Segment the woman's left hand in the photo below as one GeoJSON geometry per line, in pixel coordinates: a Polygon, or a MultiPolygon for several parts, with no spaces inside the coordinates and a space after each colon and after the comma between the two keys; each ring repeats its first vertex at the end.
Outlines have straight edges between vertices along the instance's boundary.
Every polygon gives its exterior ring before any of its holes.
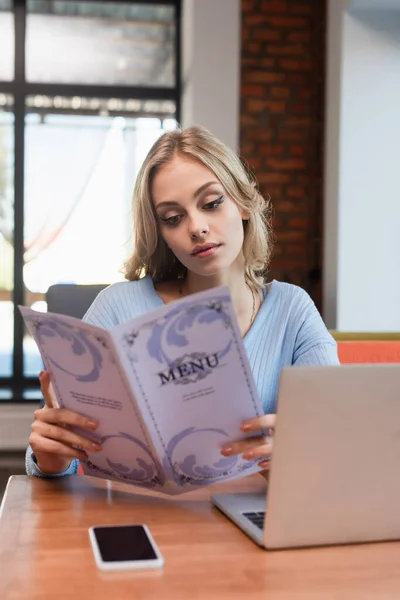
{"type": "Polygon", "coordinates": [[[255,460],[260,459],[259,466],[264,470],[268,470],[270,466],[270,460],[265,458],[271,456],[273,447],[271,438],[273,435],[276,422],[276,414],[268,414],[245,422],[240,426],[241,431],[247,434],[252,434],[264,432],[269,429],[269,436],[261,435],[256,435],[240,441],[231,443],[228,447],[222,447],[221,454],[226,457],[238,454],[242,454],[244,459],[249,460],[255,460]]]}

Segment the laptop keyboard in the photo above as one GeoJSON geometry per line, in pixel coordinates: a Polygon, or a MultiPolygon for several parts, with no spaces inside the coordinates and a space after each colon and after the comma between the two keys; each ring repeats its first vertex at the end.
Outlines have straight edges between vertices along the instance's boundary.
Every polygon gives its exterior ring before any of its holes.
{"type": "Polygon", "coordinates": [[[253,524],[257,526],[258,528],[263,529],[264,525],[265,511],[261,511],[263,512],[247,512],[243,513],[243,516],[250,520],[253,524]]]}

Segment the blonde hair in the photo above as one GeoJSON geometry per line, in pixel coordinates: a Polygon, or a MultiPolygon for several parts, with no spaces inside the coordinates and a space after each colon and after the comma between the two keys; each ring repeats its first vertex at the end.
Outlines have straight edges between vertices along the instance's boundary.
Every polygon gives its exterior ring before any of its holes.
{"type": "Polygon", "coordinates": [[[244,231],[243,251],[245,262],[245,277],[248,284],[260,287],[264,282],[264,274],[269,262],[272,244],[270,222],[270,201],[264,199],[259,192],[255,178],[244,166],[237,155],[216,138],[207,130],[201,126],[166,132],[156,141],[145,159],[137,176],[133,194],[133,225],[134,251],[126,263],[124,271],[126,279],[133,281],[148,273],[155,282],[185,278],[187,272],[186,268],[175,256],[164,241],[159,231],[154,206],[152,200],[152,184],[155,174],[177,154],[197,160],[212,171],[221,183],[229,196],[234,200],[238,207],[249,214],[248,220],[243,221],[244,231]]]}

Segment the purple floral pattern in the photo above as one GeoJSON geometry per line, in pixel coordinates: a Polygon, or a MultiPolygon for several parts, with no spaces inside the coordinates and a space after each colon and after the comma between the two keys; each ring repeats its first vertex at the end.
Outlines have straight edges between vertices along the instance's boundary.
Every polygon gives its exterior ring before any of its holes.
{"type": "Polygon", "coordinates": [[[139,439],[129,434],[120,431],[118,434],[109,434],[105,435],[99,439],[107,456],[106,461],[107,465],[102,465],[97,461],[97,466],[90,461],[85,464],[93,471],[97,471],[109,477],[111,476],[116,478],[147,487],[153,487],[162,486],[165,480],[160,463],[153,455],[145,444],[139,439]],[[111,457],[112,455],[112,446],[115,442],[118,449],[118,456],[121,453],[120,444],[122,440],[128,443],[126,454],[124,462],[114,462],[111,457]]]}
{"type": "MultiPolygon", "coordinates": [[[[99,379],[101,369],[103,360],[101,352],[89,338],[85,331],[75,330],[70,324],[66,325],[60,320],[55,317],[27,317],[33,327],[34,335],[41,347],[45,347],[45,338],[51,338],[58,337],[70,343],[70,347],[73,354],[78,357],[89,357],[89,366],[86,373],[79,373],[73,372],[63,367],[56,359],[49,356],[47,357],[52,365],[64,372],[74,377],[77,381],[84,382],[92,382],[99,379]]],[[[104,348],[108,348],[105,337],[97,336],[96,340],[104,348]]]]}
{"type": "Polygon", "coordinates": [[[216,428],[202,428],[190,427],[181,431],[172,438],[168,444],[167,449],[167,456],[170,458],[164,460],[164,468],[166,472],[171,472],[170,465],[172,462],[173,468],[172,478],[180,485],[190,484],[196,486],[209,485],[212,480],[217,478],[222,479],[242,470],[249,468],[254,464],[250,461],[242,463],[238,456],[234,456],[227,458],[219,457],[211,464],[198,464],[195,451],[189,454],[183,453],[179,447],[181,442],[194,435],[208,433],[207,438],[210,444],[211,440],[210,434],[215,434],[217,438],[227,439],[228,435],[224,430],[216,428]]]}

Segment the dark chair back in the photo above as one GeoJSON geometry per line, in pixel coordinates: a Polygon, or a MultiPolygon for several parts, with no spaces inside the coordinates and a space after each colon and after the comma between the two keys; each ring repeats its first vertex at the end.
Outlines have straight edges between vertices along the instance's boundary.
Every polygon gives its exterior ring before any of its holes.
{"type": "MultiPolygon", "coordinates": [[[[47,308],[48,312],[53,312],[82,319],[88,309],[100,291],[109,285],[107,284],[81,285],[74,284],[54,284],[49,287],[46,296],[47,308]]],[[[40,406],[44,407],[44,398],[40,402],[40,406]]]]}
{"type": "Polygon", "coordinates": [[[75,284],[57,284],[49,286],[46,296],[47,308],[48,312],[53,312],[75,317],[81,319],[84,315],[96,297],[108,284],[81,285],[75,284]]]}

